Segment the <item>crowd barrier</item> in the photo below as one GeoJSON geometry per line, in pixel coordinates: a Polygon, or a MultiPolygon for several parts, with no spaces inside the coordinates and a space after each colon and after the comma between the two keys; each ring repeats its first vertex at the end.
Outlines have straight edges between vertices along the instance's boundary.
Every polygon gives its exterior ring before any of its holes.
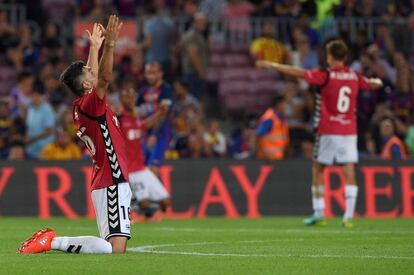
{"type": "MultiPolygon", "coordinates": [[[[272,163],[257,161],[211,160],[180,160],[167,163],[161,168],[161,177],[164,184],[171,193],[173,203],[167,214],[172,218],[182,218],[214,216],[223,216],[231,218],[242,217],[256,218],[261,216],[286,215],[306,215],[311,213],[311,195],[310,191],[311,175],[311,162],[301,160],[288,160],[272,163]]],[[[0,162],[0,216],[36,216],[42,218],[48,218],[54,216],[65,216],[71,218],[87,216],[94,217],[94,211],[90,198],[90,184],[92,169],[89,162],[78,161],[56,162],[5,162],[0,162]]],[[[399,217],[410,218],[414,217],[414,188],[413,184],[414,174],[414,161],[391,162],[371,161],[360,164],[357,169],[357,176],[360,189],[357,204],[357,215],[370,218],[399,217]]],[[[345,206],[344,193],[345,180],[340,167],[333,167],[326,170],[324,177],[326,208],[326,216],[341,215],[345,206]]]]}

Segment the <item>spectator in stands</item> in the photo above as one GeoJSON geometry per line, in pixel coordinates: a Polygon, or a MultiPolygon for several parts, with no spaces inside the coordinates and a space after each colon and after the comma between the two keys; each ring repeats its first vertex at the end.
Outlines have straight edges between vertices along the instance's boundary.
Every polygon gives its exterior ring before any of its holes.
{"type": "Polygon", "coordinates": [[[300,67],[306,69],[311,69],[315,68],[319,66],[319,57],[317,53],[313,50],[311,48],[307,37],[302,33],[301,33],[295,42],[295,50],[291,53],[292,59],[292,65],[300,67]]]}
{"type": "Polygon", "coordinates": [[[380,125],[380,131],[383,142],[381,153],[381,158],[391,160],[399,160],[406,159],[406,151],[403,143],[400,138],[395,135],[394,130],[394,125],[392,119],[384,119],[380,125]]]}
{"type": "Polygon", "coordinates": [[[194,96],[189,93],[187,85],[185,81],[181,79],[177,79],[174,83],[174,105],[172,110],[173,112],[174,140],[174,149],[178,151],[181,157],[188,157],[199,158],[202,153],[202,149],[203,139],[202,141],[203,130],[198,127],[203,117],[201,106],[199,101],[194,96]]]}
{"type": "Polygon", "coordinates": [[[252,57],[256,60],[264,60],[279,63],[286,63],[288,59],[288,54],[285,46],[274,38],[274,28],[272,22],[265,22],[263,26],[262,31],[261,37],[254,39],[250,47],[250,52],[252,57]]]}
{"type": "Polygon", "coordinates": [[[231,134],[230,147],[231,154],[233,158],[238,159],[245,159],[250,157],[254,155],[255,149],[256,140],[255,129],[256,125],[255,121],[251,120],[245,124],[240,127],[236,128],[231,134]]]}
{"type": "Polygon", "coordinates": [[[204,142],[204,152],[205,156],[210,157],[223,157],[226,155],[227,149],[227,144],[225,136],[220,130],[220,126],[218,121],[214,120],[213,120],[209,122],[207,129],[203,136],[204,142]]]}
{"type": "Polygon", "coordinates": [[[22,24],[21,26],[20,24],[18,31],[19,41],[19,45],[17,46],[17,50],[21,51],[23,60],[23,65],[27,67],[33,68],[37,67],[40,61],[40,57],[41,53],[40,50],[35,44],[32,39],[33,34],[32,33],[30,26],[27,24],[22,24]]]}
{"type": "Polygon", "coordinates": [[[380,15],[377,10],[375,4],[376,1],[372,0],[362,0],[362,2],[357,6],[357,10],[358,16],[368,18],[372,17],[376,17],[380,16],[380,15]]]}
{"type": "Polygon", "coordinates": [[[183,35],[181,43],[182,51],[182,63],[183,79],[187,82],[189,91],[198,99],[202,98],[206,90],[205,76],[207,68],[208,56],[208,45],[206,39],[203,34],[207,26],[207,22],[206,18],[203,14],[199,13],[194,18],[193,24],[192,28],[183,35]]]}
{"type": "Polygon", "coordinates": [[[43,148],[55,139],[53,130],[55,126],[55,113],[52,107],[45,99],[43,86],[40,82],[36,82],[34,86],[31,98],[32,101],[28,108],[26,122],[27,131],[26,136],[26,153],[30,159],[38,159],[43,148]]]}
{"type": "Polygon", "coordinates": [[[407,19],[407,24],[396,24],[396,27],[392,31],[393,40],[395,45],[396,51],[400,52],[404,54],[405,58],[407,58],[409,62],[414,63],[414,11],[407,19]]]}
{"type": "Polygon", "coordinates": [[[6,52],[7,48],[9,48],[13,42],[14,36],[15,38],[15,30],[11,24],[9,24],[7,17],[7,13],[4,11],[0,11],[0,52],[6,52]]]}
{"type": "Polygon", "coordinates": [[[55,112],[59,115],[62,110],[68,108],[65,104],[67,100],[67,95],[65,91],[61,85],[61,83],[59,80],[59,75],[55,73],[53,74],[47,75],[43,83],[45,88],[45,95],[48,101],[52,106],[55,112]]]}
{"type": "Polygon", "coordinates": [[[299,157],[308,158],[312,143],[313,137],[312,130],[309,123],[306,120],[306,94],[302,93],[297,82],[292,81],[288,81],[283,89],[283,94],[285,98],[286,102],[285,109],[283,113],[285,117],[286,121],[289,126],[289,145],[288,150],[290,155],[294,157],[299,157]]]}
{"type": "Polygon", "coordinates": [[[273,98],[272,107],[268,108],[262,116],[261,116],[256,132],[258,142],[258,146],[256,154],[259,159],[272,160],[279,160],[284,158],[286,149],[289,143],[289,139],[288,126],[284,115],[284,111],[286,108],[286,102],[285,97],[281,95],[278,95],[273,98]]]}
{"type": "Polygon", "coordinates": [[[136,0],[113,0],[114,4],[118,12],[121,17],[126,16],[134,16],[140,12],[140,3],[142,6],[142,1],[136,0]]]}
{"type": "Polygon", "coordinates": [[[189,107],[193,107],[197,112],[199,115],[201,112],[201,105],[198,99],[196,99],[193,95],[189,93],[187,83],[182,79],[176,79],[173,85],[174,87],[174,95],[175,103],[174,101],[173,112],[174,114],[178,114],[182,112],[189,107]]]}
{"type": "Polygon", "coordinates": [[[74,122],[72,116],[72,110],[68,108],[61,114],[61,115],[58,121],[57,119],[57,125],[59,125],[63,126],[66,131],[68,131],[72,139],[72,140],[81,142],[80,141],[77,136],[77,130],[74,122]]]}
{"type": "Polygon", "coordinates": [[[356,36],[355,42],[351,44],[351,60],[357,59],[368,47],[369,45],[369,41],[368,36],[366,30],[358,30],[356,36]]]}
{"type": "Polygon", "coordinates": [[[336,9],[335,14],[336,16],[347,17],[355,17],[357,14],[357,0],[342,0],[342,3],[336,9]]]}
{"type": "Polygon", "coordinates": [[[175,33],[175,29],[173,21],[165,14],[156,9],[155,5],[151,5],[148,11],[150,16],[148,19],[144,21],[143,28],[144,39],[140,46],[145,53],[145,63],[157,62],[161,64],[165,75],[168,76],[170,65],[170,50],[174,41],[173,40],[175,33]]]}
{"type": "Polygon", "coordinates": [[[13,87],[10,93],[11,98],[12,102],[12,116],[18,116],[22,112],[24,112],[31,102],[31,97],[34,78],[32,73],[28,71],[24,71],[19,74],[17,81],[17,85],[13,87]]]}
{"type": "Polygon", "coordinates": [[[305,13],[301,13],[298,17],[297,22],[297,26],[307,37],[310,44],[312,48],[318,45],[319,41],[318,33],[311,27],[310,16],[305,13]]]}
{"type": "Polygon", "coordinates": [[[74,16],[76,8],[77,2],[76,0],[42,0],[42,6],[47,17],[54,21],[65,23],[63,22],[70,22],[73,20],[71,20],[74,16]]]}
{"type": "Polygon", "coordinates": [[[276,0],[275,9],[276,16],[296,16],[300,14],[301,8],[299,1],[293,0],[276,0]]]}
{"type": "Polygon", "coordinates": [[[226,2],[225,0],[201,0],[200,5],[200,12],[206,15],[208,21],[216,21],[220,19],[221,19],[226,2]]]}
{"type": "Polygon", "coordinates": [[[4,159],[3,160],[8,158],[10,142],[13,130],[13,121],[10,115],[10,108],[8,100],[5,98],[0,98],[0,159],[4,159]]]}
{"type": "Polygon", "coordinates": [[[48,22],[44,28],[43,31],[43,36],[41,45],[43,58],[44,60],[48,60],[55,57],[63,57],[64,53],[63,45],[59,39],[60,31],[57,25],[58,24],[56,24],[52,22],[48,22]]]}
{"type": "Polygon", "coordinates": [[[395,53],[395,44],[390,32],[390,28],[388,24],[386,23],[382,23],[377,26],[376,30],[376,34],[375,43],[378,48],[380,51],[382,56],[388,59],[392,58],[393,53],[395,53]]]}
{"type": "Polygon", "coordinates": [[[8,160],[22,160],[26,159],[25,154],[25,145],[23,141],[23,140],[16,139],[11,142],[8,158],[8,160]]]}
{"type": "Polygon", "coordinates": [[[410,122],[410,126],[408,127],[405,139],[405,144],[407,147],[409,153],[414,154],[414,112],[412,112],[411,115],[410,122]]]}
{"type": "Polygon", "coordinates": [[[339,6],[341,2],[341,0],[326,0],[322,1],[316,1],[316,15],[315,19],[312,24],[313,28],[317,29],[324,25],[324,24],[332,18],[335,7],[339,6]]]}
{"type": "Polygon", "coordinates": [[[43,160],[74,160],[81,159],[82,156],[79,147],[72,141],[70,133],[66,129],[58,128],[57,133],[57,137],[55,141],[45,146],[42,151],[40,157],[43,160]]]}

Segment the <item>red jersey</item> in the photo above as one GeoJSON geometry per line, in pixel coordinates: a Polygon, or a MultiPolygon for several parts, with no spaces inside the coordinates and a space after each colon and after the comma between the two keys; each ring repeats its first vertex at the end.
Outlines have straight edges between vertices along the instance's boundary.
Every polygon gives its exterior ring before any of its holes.
{"type": "Polygon", "coordinates": [[[127,159],[124,138],[117,118],[106,103],[106,98],[99,98],[94,87],[91,92],[79,98],[73,102],[73,107],[72,114],[77,130],[77,135],[85,144],[88,149],[93,160],[93,171],[91,189],[94,190],[103,188],[126,181],[128,173],[127,164],[127,159]]]}
{"type": "Polygon", "coordinates": [[[142,149],[141,139],[145,132],[144,125],[139,117],[135,117],[126,112],[122,112],[124,113],[119,117],[121,128],[125,138],[125,143],[127,148],[128,169],[130,173],[142,170],[145,168],[145,160],[144,155],[142,149]]]}
{"type": "Polygon", "coordinates": [[[318,134],[329,135],[357,135],[356,118],[357,95],[360,89],[366,90],[370,88],[367,79],[359,75],[355,72],[347,67],[336,67],[328,70],[306,70],[304,79],[309,83],[320,87],[320,92],[316,95],[315,116],[315,124],[318,134]]]}

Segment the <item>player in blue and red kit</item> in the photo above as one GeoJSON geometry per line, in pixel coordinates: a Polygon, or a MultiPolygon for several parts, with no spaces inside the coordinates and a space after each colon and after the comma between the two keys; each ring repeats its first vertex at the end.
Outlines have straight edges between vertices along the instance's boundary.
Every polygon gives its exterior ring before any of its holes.
{"type": "MultiPolygon", "coordinates": [[[[148,84],[140,91],[137,103],[140,116],[144,119],[155,113],[159,108],[160,104],[166,105],[170,108],[173,102],[173,94],[171,86],[165,82],[164,83],[162,69],[160,64],[156,62],[146,64],[145,69],[145,77],[148,84]]],[[[143,145],[146,161],[146,165],[159,177],[159,168],[163,161],[165,152],[168,148],[170,140],[172,127],[171,117],[168,113],[166,117],[151,128],[147,130],[145,141],[143,145]]]]}

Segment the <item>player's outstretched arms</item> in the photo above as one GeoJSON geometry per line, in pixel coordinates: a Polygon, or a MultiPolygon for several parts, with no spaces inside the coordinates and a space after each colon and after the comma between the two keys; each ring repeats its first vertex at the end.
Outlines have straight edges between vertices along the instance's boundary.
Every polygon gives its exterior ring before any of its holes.
{"type": "Polygon", "coordinates": [[[300,78],[304,78],[305,76],[305,72],[303,69],[296,67],[288,65],[281,64],[273,62],[263,60],[260,60],[256,61],[256,67],[265,69],[269,69],[294,77],[300,78]]]}
{"type": "Polygon", "coordinates": [[[113,61],[115,44],[118,37],[119,32],[122,26],[122,22],[119,22],[119,18],[115,15],[111,15],[108,22],[105,32],[105,38],[103,54],[99,64],[98,77],[98,81],[96,89],[97,94],[100,98],[104,97],[108,89],[108,87],[112,79],[113,61]]]}
{"type": "Polygon", "coordinates": [[[368,81],[368,83],[371,89],[373,90],[380,89],[383,85],[383,83],[381,79],[377,78],[369,78],[368,81]]]}
{"type": "Polygon", "coordinates": [[[86,30],[88,37],[90,46],[89,49],[88,60],[86,66],[90,68],[91,76],[91,80],[94,87],[98,86],[97,85],[98,77],[99,63],[98,59],[99,51],[104,40],[104,32],[105,30],[103,26],[97,23],[94,23],[93,29],[91,34],[89,30],[86,30]]]}

